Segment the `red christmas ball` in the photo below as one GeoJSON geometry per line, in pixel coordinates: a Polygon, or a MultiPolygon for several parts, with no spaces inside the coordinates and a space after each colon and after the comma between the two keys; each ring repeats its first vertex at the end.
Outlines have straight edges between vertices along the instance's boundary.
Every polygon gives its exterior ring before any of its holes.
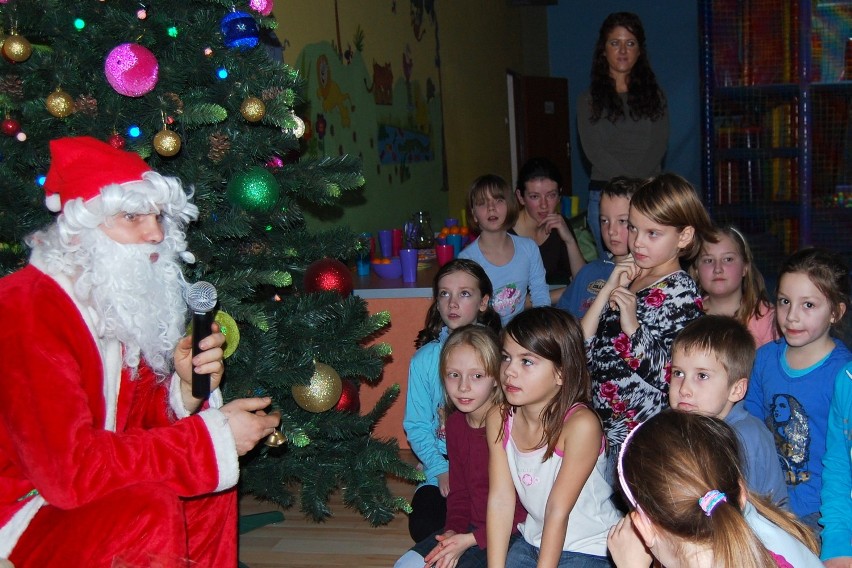
{"type": "Polygon", "coordinates": [[[307,268],[304,278],[304,290],[310,293],[324,291],[335,291],[343,297],[347,297],[352,293],[353,287],[353,281],[351,272],[345,264],[338,260],[329,258],[325,258],[314,262],[307,268]]]}
{"type": "Polygon", "coordinates": [[[360,401],[358,389],[356,385],[353,381],[346,379],[342,380],[342,394],[334,409],[341,412],[345,412],[358,413],[360,410],[360,401]]]}
{"type": "Polygon", "coordinates": [[[124,149],[126,142],[122,136],[118,134],[112,134],[107,141],[111,146],[119,150],[124,149]]]}
{"type": "Polygon", "coordinates": [[[5,118],[0,125],[0,130],[4,135],[12,137],[16,135],[21,130],[21,126],[19,121],[12,118],[5,118]]]}

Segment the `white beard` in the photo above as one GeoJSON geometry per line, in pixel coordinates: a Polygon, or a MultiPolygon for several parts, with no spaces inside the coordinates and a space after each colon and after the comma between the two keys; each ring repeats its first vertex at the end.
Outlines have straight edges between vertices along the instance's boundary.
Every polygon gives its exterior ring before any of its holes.
{"type": "Polygon", "coordinates": [[[87,266],[82,266],[75,284],[75,292],[82,298],[87,298],[100,317],[98,333],[104,337],[117,339],[124,347],[123,361],[126,366],[136,370],[142,358],[160,376],[167,376],[172,372],[173,352],[178,341],[184,334],[187,310],[182,294],[185,284],[179,263],[174,240],[167,236],[160,244],[121,244],[114,241],[98,228],[84,230],[80,235],[81,249],[90,251],[87,266]]]}

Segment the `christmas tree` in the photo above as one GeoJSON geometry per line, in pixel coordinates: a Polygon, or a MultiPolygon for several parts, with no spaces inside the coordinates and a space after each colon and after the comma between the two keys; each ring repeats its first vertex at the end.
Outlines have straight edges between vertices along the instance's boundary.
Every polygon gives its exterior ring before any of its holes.
{"type": "Polygon", "coordinates": [[[409,504],[389,492],[384,478],[388,474],[415,481],[421,475],[399,458],[397,442],[372,439],[371,430],[399,394],[395,387],[388,390],[373,409],[359,413],[359,384],[375,382],[391,349],[384,343],[365,348],[363,343],[389,323],[387,313],[369,315],[364,301],[351,295],[351,274],[341,262],[356,255],[357,239],[346,227],[312,235],[306,228],[299,204],[329,205],[363,183],[358,160],[346,155],[313,159],[299,155],[304,123],[298,118],[300,77],[266,46],[275,38],[272,0],[159,2],[123,0],[0,0],[0,23],[3,27],[0,68],[0,104],[4,113],[0,131],[0,272],[9,273],[26,263],[25,235],[51,221],[40,185],[49,166],[48,140],[65,136],[89,135],[142,155],[154,169],[192,186],[201,217],[188,231],[189,248],[198,260],[187,269],[187,281],[206,280],[217,287],[220,309],[216,317],[227,337],[225,398],[268,394],[283,417],[280,432],[244,459],[241,490],[286,507],[294,501],[293,488],[299,488],[301,510],[318,521],[330,515],[327,505],[331,492],[343,487],[343,500],[374,524],[385,523],[409,504]]]}

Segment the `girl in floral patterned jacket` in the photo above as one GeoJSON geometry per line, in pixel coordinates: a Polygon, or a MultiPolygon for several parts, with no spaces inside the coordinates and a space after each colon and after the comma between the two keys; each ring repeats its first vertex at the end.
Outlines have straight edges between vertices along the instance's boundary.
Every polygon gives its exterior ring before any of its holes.
{"type": "Polygon", "coordinates": [[[667,406],[672,340],[684,326],[702,314],[701,297],[695,282],[680,266],[681,259],[688,261],[697,255],[704,240],[715,242],[711,221],[693,187],[684,178],[667,172],[648,180],[632,197],[628,222],[628,244],[631,255],[617,264],[607,282],[582,320],[593,390],[592,402],[602,420],[608,441],[609,479],[613,479],[613,460],[629,431],[667,406]]]}

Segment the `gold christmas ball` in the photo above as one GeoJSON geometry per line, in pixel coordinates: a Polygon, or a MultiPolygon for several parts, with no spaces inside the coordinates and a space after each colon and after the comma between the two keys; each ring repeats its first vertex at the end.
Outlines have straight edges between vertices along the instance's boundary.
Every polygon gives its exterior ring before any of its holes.
{"type": "Polygon", "coordinates": [[[181,147],[181,139],[178,134],[165,128],[164,128],[154,136],[153,143],[155,149],[157,153],[164,157],[170,157],[176,155],[179,151],[181,147]]]}
{"type": "Polygon", "coordinates": [[[22,36],[13,33],[4,39],[2,49],[2,55],[11,62],[19,63],[27,60],[32,55],[32,47],[29,41],[22,36]]]}
{"type": "Polygon", "coordinates": [[[295,402],[302,408],[308,411],[317,413],[327,411],[336,405],[341,396],[343,387],[342,382],[337,372],[332,367],[316,361],[315,366],[316,370],[308,385],[294,385],[291,390],[295,402]]]}
{"type": "Polygon", "coordinates": [[[75,110],[75,103],[72,97],[67,93],[58,88],[54,92],[49,95],[46,100],[46,107],[49,113],[55,117],[60,118],[64,118],[70,116],[75,110]]]}
{"type": "Polygon", "coordinates": [[[249,122],[255,123],[261,121],[265,114],[265,103],[260,98],[254,97],[248,97],[243,102],[240,108],[240,111],[243,117],[249,122]]]}
{"type": "Polygon", "coordinates": [[[264,442],[266,446],[276,448],[281,446],[287,442],[286,438],[278,429],[271,434],[267,438],[264,442]]]}

